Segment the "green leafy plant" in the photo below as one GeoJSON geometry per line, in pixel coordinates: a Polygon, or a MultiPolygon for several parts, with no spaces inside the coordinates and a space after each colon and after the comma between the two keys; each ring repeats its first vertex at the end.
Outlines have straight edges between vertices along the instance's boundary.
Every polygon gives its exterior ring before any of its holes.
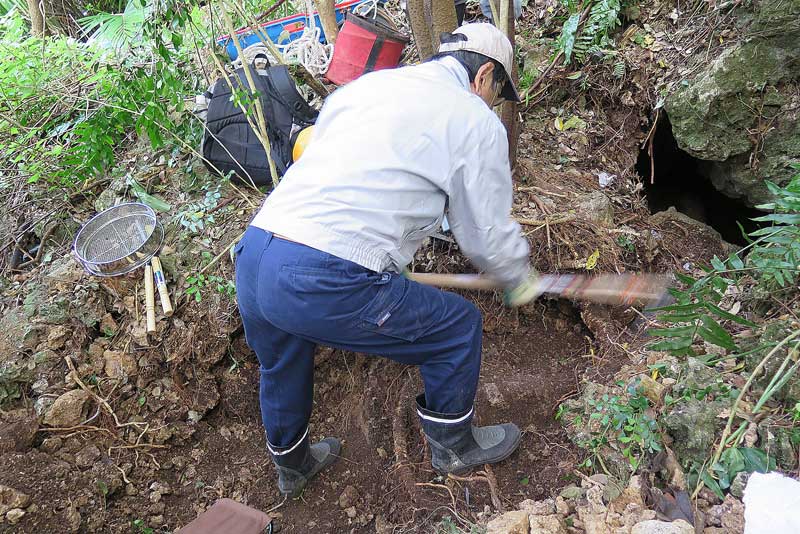
{"type": "MultiPolygon", "coordinates": [[[[645,453],[653,453],[661,450],[657,421],[647,414],[650,404],[648,399],[640,393],[638,386],[628,387],[626,395],[603,395],[598,399],[591,399],[587,402],[594,412],[589,414],[591,437],[584,445],[591,453],[581,467],[592,467],[597,460],[602,465],[602,450],[606,445],[618,449],[629,462],[633,472],[637,469],[645,453]]],[[[582,419],[574,422],[583,423],[582,419]]]]}
{"type": "Polygon", "coordinates": [[[185,292],[187,295],[194,298],[196,302],[201,302],[203,289],[209,286],[213,286],[219,294],[223,294],[232,299],[235,298],[236,292],[235,282],[216,275],[206,275],[199,273],[194,275],[188,276],[186,282],[188,286],[185,292]]]}
{"type": "Polygon", "coordinates": [[[723,451],[718,461],[712,465],[709,471],[694,463],[688,473],[687,481],[690,487],[695,487],[700,480],[720,498],[724,499],[724,491],[729,489],[731,484],[737,475],[742,472],[749,473],[757,472],[766,473],[776,468],[776,462],[774,457],[770,457],[762,450],[758,448],[738,447],[731,447],[723,451]]]}
{"type": "Polygon", "coordinates": [[[564,23],[560,34],[556,41],[556,50],[564,53],[565,63],[569,64],[574,59],[583,64],[592,53],[601,52],[605,49],[610,49],[614,47],[614,42],[611,34],[620,24],[620,16],[623,6],[621,0],[587,0],[591,6],[585,21],[580,29],[579,27],[582,12],[587,7],[588,3],[578,4],[572,0],[562,0],[562,4],[568,10],[568,17],[564,23]]]}
{"type": "Polygon", "coordinates": [[[219,191],[220,185],[213,188],[208,188],[202,200],[187,205],[179,212],[178,217],[180,224],[191,232],[198,233],[204,230],[208,224],[213,224],[215,220],[213,213],[219,202],[221,195],[219,191]]]}
{"type": "Polygon", "coordinates": [[[137,519],[132,522],[133,528],[137,534],[154,534],[154,529],[150,527],[145,526],[145,521],[141,519],[137,519]]]}
{"type": "Polygon", "coordinates": [[[616,239],[616,243],[622,248],[627,251],[632,253],[635,252],[635,244],[631,236],[624,234],[620,234],[616,239]]]}
{"type": "MultiPolygon", "coordinates": [[[[754,219],[771,225],[749,233],[750,244],[738,253],[732,254],[724,261],[715,256],[711,261],[711,267],[703,267],[704,276],[698,278],[676,273],[677,279],[685,285],[685,289],[669,289],[677,302],[672,305],[659,308],[658,320],[667,326],[648,330],[649,334],[662,339],[650,346],[652,350],[668,351],[675,355],[687,355],[698,356],[694,346],[697,341],[702,340],[732,352],[738,351],[738,346],[730,331],[732,325],[736,324],[752,328],[756,326],[753,322],[721,308],[719,304],[729,287],[736,284],[739,277],[746,273],[769,290],[783,288],[794,284],[797,280],[800,267],[800,173],[783,188],[767,181],[767,186],[777,200],[758,207],[774,212],[754,219]],[[741,256],[747,249],[751,249],[744,261],[741,256]]],[[[713,363],[716,358],[704,355],[705,362],[713,363]]],[[[746,354],[734,354],[734,358],[746,354]]]]}

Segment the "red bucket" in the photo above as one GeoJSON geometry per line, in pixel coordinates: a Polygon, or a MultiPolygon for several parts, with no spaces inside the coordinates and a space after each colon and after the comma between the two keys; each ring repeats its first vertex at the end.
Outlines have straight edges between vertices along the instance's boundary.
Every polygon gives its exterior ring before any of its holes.
{"type": "Polygon", "coordinates": [[[325,76],[329,81],[338,85],[343,85],[365,73],[377,70],[396,67],[405,46],[410,40],[404,35],[355,14],[348,12],[343,26],[338,35],[334,48],[334,53],[328,70],[325,76]]]}

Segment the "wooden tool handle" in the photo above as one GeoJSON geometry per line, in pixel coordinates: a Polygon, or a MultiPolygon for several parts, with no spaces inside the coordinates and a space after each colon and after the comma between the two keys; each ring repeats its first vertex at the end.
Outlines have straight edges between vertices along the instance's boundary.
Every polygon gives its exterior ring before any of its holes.
{"type": "Polygon", "coordinates": [[[145,288],[146,310],[147,333],[155,333],[156,329],[155,320],[155,308],[154,285],[152,268],[150,264],[146,264],[145,267],[145,288]]]}
{"type": "MultiPolygon", "coordinates": [[[[666,281],[662,276],[644,274],[636,275],[603,275],[594,277],[566,274],[564,275],[541,275],[538,280],[541,292],[566,298],[615,305],[651,305],[660,301],[666,291],[666,281]]],[[[427,285],[444,288],[489,291],[502,289],[501,285],[493,279],[480,275],[472,274],[407,273],[407,277],[412,280],[427,285]]]]}
{"type": "Polygon", "coordinates": [[[173,315],[173,309],[160,260],[156,255],[151,260],[155,282],[155,283],[159,293],[161,303],[165,316],[169,317],[173,315]]]}
{"type": "Polygon", "coordinates": [[[429,273],[407,273],[406,276],[411,280],[419,283],[436,287],[447,288],[475,290],[490,291],[501,289],[502,286],[490,278],[481,275],[473,274],[451,274],[429,273]]]}

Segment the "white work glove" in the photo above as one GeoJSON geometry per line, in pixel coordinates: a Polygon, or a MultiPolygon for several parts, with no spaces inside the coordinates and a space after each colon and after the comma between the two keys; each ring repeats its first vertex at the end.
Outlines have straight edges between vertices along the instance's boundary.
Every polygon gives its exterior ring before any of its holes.
{"type": "Polygon", "coordinates": [[[521,306],[529,303],[534,300],[542,294],[540,286],[538,273],[533,269],[531,269],[526,279],[514,288],[504,290],[504,302],[506,306],[513,307],[521,306]]]}

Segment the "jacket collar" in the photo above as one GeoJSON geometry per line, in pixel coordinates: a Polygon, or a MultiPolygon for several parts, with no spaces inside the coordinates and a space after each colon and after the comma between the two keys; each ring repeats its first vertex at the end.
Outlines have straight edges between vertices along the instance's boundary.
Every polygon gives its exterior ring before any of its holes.
{"type": "Polygon", "coordinates": [[[445,69],[449,75],[453,77],[457,81],[460,86],[468,91],[470,90],[470,84],[467,71],[459,61],[451,57],[446,56],[435,60],[435,63],[445,69]]]}

